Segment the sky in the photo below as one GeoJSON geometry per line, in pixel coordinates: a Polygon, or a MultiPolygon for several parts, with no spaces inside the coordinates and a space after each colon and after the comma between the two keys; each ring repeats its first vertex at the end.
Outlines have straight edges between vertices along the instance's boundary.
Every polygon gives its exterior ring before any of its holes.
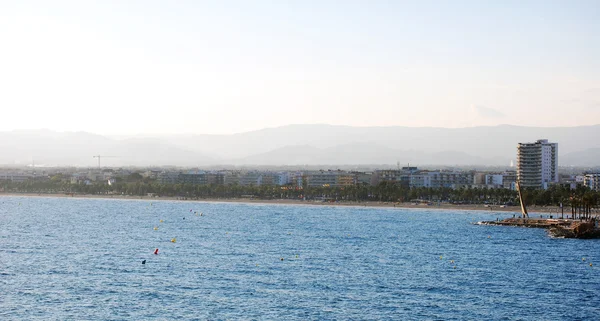
{"type": "Polygon", "coordinates": [[[466,127],[505,124],[546,127],[600,125],[600,1],[347,1],[309,0],[287,1],[64,1],[21,1],[0,1],[0,131],[43,128],[61,131],[85,131],[109,135],[164,134],[228,134],[292,124],[325,124],[359,126],[466,127]]]}

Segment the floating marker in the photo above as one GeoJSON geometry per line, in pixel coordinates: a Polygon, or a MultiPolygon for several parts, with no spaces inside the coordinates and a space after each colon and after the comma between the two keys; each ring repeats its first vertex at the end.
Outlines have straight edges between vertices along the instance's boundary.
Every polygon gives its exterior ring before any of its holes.
{"type": "Polygon", "coordinates": [[[280,258],[281,261],[284,261],[284,258],[280,258]]]}
{"type": "Polygon", "coordinates": [[[592,267],[594,265],[591,263],[589,263],[589,266],[592,267]]]}
{"type": "Polygon", "coordinates": [[[586,257],[582,258],[582,262],[583,261],[587,260],[584,258],[586,257]]]}
{"type": "Polygon", "coordinates": [[[154,231],[158,230],[158,227],[154,227],[153,230],[156,230],[154,231]]]}
{"type": "Polygon", "coordinates": [[[159,222],[162,223],[163,223],[163,222],[162,218],[159,222]]]}
{"type": "Polygon", "coordinates": [[[453,264],[454,264],[454,260],[449,261],[453,264]]]}
{"type": "Polygon", "coordinates": [[[297,258],[300,256],[296,255],[296,259],[297,258]]]}
{"type": "Polygon", "coordinates": [[[157,247],[154,252],[155,255],[157,255],[159,250],[157,247]]]}
{"type": "Polygon", "coordinates": [[[146,264],[146,260],[143,260],[142,263],[143,265],[146,264]]]}
{"type": "Polygon", "coordinates": [[[440,260],[444,259],[443,258],[443,256],[440,256],[440,260]]]}
{"type": "Polygon", "coordinates": [[[171,241],[173,243],[175,243],[176,242],[176,238],[172,238],[171,241]]]}

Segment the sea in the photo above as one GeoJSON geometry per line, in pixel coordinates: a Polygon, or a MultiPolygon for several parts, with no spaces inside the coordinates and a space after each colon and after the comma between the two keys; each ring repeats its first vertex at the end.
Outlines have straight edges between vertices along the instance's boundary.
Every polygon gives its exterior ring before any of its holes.
{"type": "Polygon", "coordinates": [[[542,229],[475,225],[477,221],[501,219],[514,215],[505,212],[327,206],[226,203],[174,201],[27,197],[0,197],[0,320],[600,320],[600,240],[553,239],[542,229]]]}

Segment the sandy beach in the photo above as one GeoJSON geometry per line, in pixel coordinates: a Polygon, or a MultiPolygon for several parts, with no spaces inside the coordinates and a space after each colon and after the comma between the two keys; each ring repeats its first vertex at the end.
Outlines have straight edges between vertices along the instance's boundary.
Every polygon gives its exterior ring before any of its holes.
{"type": "MultiPolygon", "coordinates": [[[[0,198],[5,197],[45,197],[54,198],[109,199],[140,200],[145,200],[154,202],[163,201],[200,202],[225,203],[266,204],[293,205],[320,206],[343,206],[366,207],[406,208],[417,209],[445,210],[476,211],[512,212],[517,213],[521,211],[519,206],[480,205],[476,204],[463,204],[459,205],[444,203],[418,204],[406,202],[400,203],[368,201],[366,202],[341,201],[333,202],[313,201],[309,201],[285,199],[264,199],[242,198],[229,199],[221,198],[198,198],[164,197],[137,196],[119,195],[72,194],[49,194],[27,193],[0,193],[0,198]]],[[[538,207],[532,206],[527,209],[533,217],[537,213],[546,214],[560,214],[561,210],[558,206],[550,207],[538,207]]],[[[565,215],[570,213],[570,209],[565,209],[565,215]]]]}

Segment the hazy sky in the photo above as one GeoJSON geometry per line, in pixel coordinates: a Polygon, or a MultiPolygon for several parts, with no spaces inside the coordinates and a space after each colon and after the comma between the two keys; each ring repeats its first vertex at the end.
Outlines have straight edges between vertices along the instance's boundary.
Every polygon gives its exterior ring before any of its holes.
{"type": "Polygon", "coordinates": [[[545,126],[570,126],[600,124],[600,1],[322,1],[167,1],[6,1],[0,2],[0,130],[46,128],[64,131],[82,130],[105,134],[168,133],[231,133],[289,124],[318,123],[363,126],[422,126],[461,127],[502,124],[545,126]]]}

